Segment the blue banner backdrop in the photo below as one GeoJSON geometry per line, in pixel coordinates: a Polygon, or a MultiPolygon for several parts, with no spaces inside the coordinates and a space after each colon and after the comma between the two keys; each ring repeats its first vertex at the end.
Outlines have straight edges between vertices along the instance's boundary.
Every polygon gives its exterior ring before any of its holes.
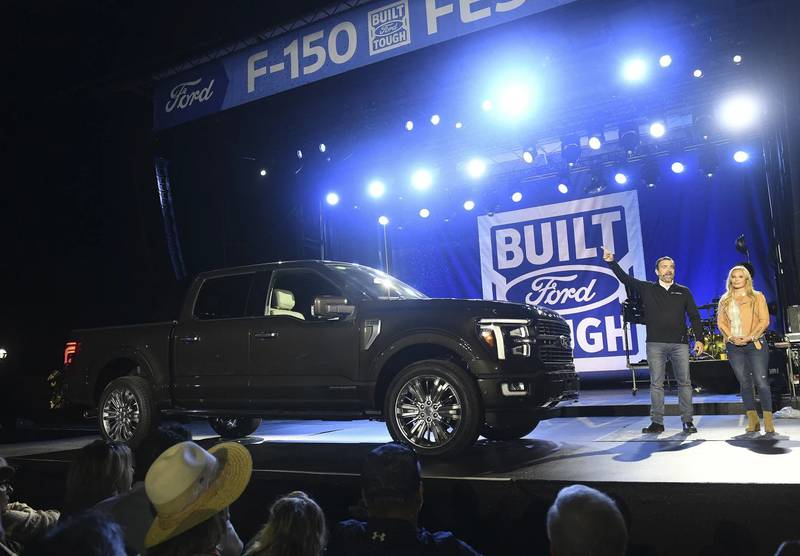
{"type": "Polygon", "coordinates": [[[570,3],[576,0],[510,0],[502,1],[480,0],[400,0],[389,2],[372,2],[181,73],[156,83],[154,98],[154,127],[158,130],[170,127],[389,58],[570,3]]]}
{"type": "MultiPolygon", "coordinates": [[[[700,175],[667,175],[656,189],[610,190],[602,195],[578,198],[557,193],[554,186],[539,184],[526,197],[533,199],[524,209],[509,201],[496,212],[455,219],[439,224],[424,222],[392,230],[393,262],[391,273],[433,297],[487,298],[539,304],[558,310],[573,327],[576,365],[580,371],[620,370],[625,368],[620,301],[625,300],[625,293],[602,260],[602,245],[611,248],[624,268],[640,279],[655,280],[655,259],[666,254],[676,260],[676,281],[690,287],[698,305],[708,304],[723,293],[728,270],[745,257],[734,249],[735,238],[745,233],[755,271],[755,288],[764,292],[768,301],[775,301],[774,268],[770,252],[768,204],[755,167],[725,166],[710,180],[700,175]]],[[[644,358],[644,326],[631,330],[632,361],[644,358]]],[[[710,310],[702,310],[703,317],[711,316],[710,310]]]]}

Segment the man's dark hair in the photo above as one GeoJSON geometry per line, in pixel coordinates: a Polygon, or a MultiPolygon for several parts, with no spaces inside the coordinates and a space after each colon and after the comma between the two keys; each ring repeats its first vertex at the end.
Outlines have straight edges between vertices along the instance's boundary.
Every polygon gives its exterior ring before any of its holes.
{"type": "Polygon", "coordinates": [[[122,528],[107,515],[99,512],[85,512],[60,522],[42,537],[34,540],[26,545],[25,554],[32,556],[60,556],[66,554],[79,554],[89,556],[125,556],[124,538],[122,528]]]}
{"type": "Polygon", "coordinates": [[[408,447],[399,443],[388,443],[372,450],[367,456],[362,469],[362,488],[367,505],[379,504],[405,503],[415,499],[421,482],[419,463],[415,452],[408,447]]]}
{"type": "Polygon", "coordinates": [[[192,440],[192,434],[190,430],[180,424],[174,423],[165,423],[153,430],[145,437],[140,445],[134,450],[135,464],[134,481],[143,481],[148,470],[154,461],[165,451],[172,446],[182,442],[192,440]]]}
{"type": "Polygon", "coordinates": [[[659,258],[658,258],[655,264],[655,269],[658,269],[660,262],[667,260],[672,261],[674,265],[674,259],[668,256],[663,256],[659,258]]]}

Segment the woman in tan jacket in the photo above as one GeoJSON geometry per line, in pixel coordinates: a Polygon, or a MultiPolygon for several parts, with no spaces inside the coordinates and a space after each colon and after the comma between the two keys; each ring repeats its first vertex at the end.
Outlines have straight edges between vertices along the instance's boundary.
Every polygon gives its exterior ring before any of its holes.
{"type": "Polygon", "coordinates": [[[767,378],[769,354],[763,334],[769,325],[769,315],[765,297],[762,293],[754,290],[750,273],[744,266],[734,266],[729,273],[726,285],[726,291],[720,300],[718,308],[718,326],[725,340],[728,358],[741,387],[741,394],[748,421],[746,432],[755,432],[760,430],[759,418],[755,408],[753,385],[758,388],[764,420],[764,429],[766,433],[775,433],[772,417],[772,404],[770,388],[767,378]]]}

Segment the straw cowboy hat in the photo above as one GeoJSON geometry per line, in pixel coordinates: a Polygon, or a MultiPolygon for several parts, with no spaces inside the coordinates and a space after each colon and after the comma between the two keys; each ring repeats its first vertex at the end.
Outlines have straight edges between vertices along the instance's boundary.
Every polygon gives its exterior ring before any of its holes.
{"type": "Polygon", "coordinates": [[[206,450],[193,442],[187,441],[173,446],[162,453],[149,469],[145,478],[145,491],[157,514],[145,538],[145,546],[149,548],[164,542],[203,522],[230,505],[240,496],[248,484],[252,471],[252,459],[246,448],[234,442],[220,443],[206,450]]]}

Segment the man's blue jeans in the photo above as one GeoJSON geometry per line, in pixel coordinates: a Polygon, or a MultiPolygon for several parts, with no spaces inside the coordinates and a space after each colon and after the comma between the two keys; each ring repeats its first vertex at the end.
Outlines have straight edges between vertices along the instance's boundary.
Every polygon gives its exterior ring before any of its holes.
{"type": "Polygon", "coordinates": [[[679,392],[679,407],[683,423],[692,421],[692,390],[689,369],[689,349],[687,344],[679,343],[671,343],[653,342],[647,341],[646,346],[647,359],[650,370],[651,419],[654,423],[663,424],[664,410],[664,382],[666,361],[670,361],[678,384],[679,392]]]}
{"type": "Polygon", "coordinates": [[[731,343],[726,343],[726,350],[730,364],[741,386],[741,396],[745,410],[756,410],[753,388],[754,384],[758,389],[761,405],[763,411],[772,411],[772,403],[770,387],[767,376],[769,359],[769,353],[765,339],[761,337],[761,350],[757,350],[752,342],[739,347],[731,343]]]}

